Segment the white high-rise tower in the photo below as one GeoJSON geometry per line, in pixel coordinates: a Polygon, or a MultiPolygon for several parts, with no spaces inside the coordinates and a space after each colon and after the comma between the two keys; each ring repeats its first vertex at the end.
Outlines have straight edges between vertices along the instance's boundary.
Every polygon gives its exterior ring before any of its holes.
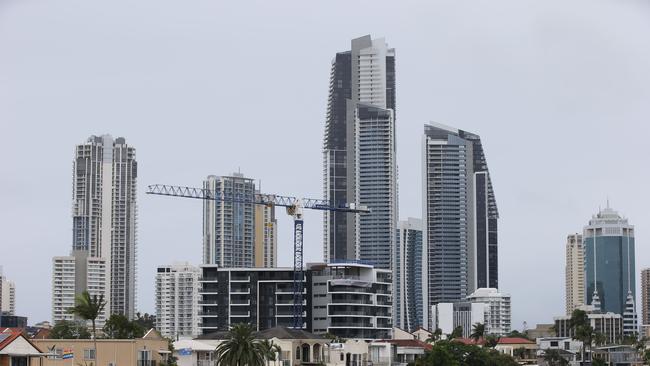
{"type": "MultiPolygon", "coordinates": [[[[53,288],[57,289],[57,284],[65,282],[59,275],[63,275],[58,269],[71,268],[74,263],[75,293],[78,294],[86,290],[97,293],[104,293],[107,304],[105,310],[106,314],[122,314],[130,318],[134,317],[136,302],[136,254],[137,232],[137,209],[136,196],[137,164],[134,148],[126,143],[125,139],[121,137],[114,139],[109,135],[90,137],[86,143],[77,145],[73,165],[73,236],[71,257],[58,257],[54,259],[53,288]],[[105,273],[97,273],[101,267],[105,273]],[[104,281],[103,285],[97,281],[104,281]]],[[[53,295],[53,304],[65,304],[69,302],[57,297],[59,293],[55,291],[53,295]]],[[[60,320],[54,311],[54,321],[60,320]]]]}
{"type": "Polygon", "coordinates": [[[573,311],[580,306],[585,304],[585,292],[584,253],[584,247],[581,234],[572,234],[567,236],[566,251],[565,284],[566,290],[566,314],[571,315],[573,311]]]}

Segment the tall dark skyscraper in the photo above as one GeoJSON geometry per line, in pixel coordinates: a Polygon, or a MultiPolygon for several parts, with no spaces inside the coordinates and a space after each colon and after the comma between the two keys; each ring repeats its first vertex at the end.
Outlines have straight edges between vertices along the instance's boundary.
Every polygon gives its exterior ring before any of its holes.
{"type": "Polygon", "coordinates": [[[498,269],[497,234],[498,212],[495,198],[485,157],[479,136],[468,132],[439,124],[432,124],[424,126],[423,147],[423,231],[424,317],[428,322],[430,306],[442,302],[454,302],[462,300],[478,288],[498,288],[498,269]]]}
{"type": "Polygon", "coordinates": [[[379,268],[392,269],[392,250],[394,246],[397,221],[397,169],[395,159],[395,51],[389,48],[383,39],[372,39],[369,35],[352,40],[351,51],[337,53],[332,63],[326,124],[324,136],[324,198],[334,204],[348,202],[369,207],[372,213],[361,215],[333,212],[326,212],[324,219],[324,257],[327,262],[337,259],[358,259],[370,261],[379,268]]]}

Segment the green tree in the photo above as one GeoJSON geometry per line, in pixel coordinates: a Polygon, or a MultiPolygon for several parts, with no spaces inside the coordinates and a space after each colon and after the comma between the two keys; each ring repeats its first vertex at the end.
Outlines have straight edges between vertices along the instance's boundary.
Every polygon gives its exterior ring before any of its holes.
{"type": "Polygon", "coordinates": [[[593,359],[591,365],[594,366],[608,366],[608,364],[604,359],[597,357],[593,359]]]}
{"type": "Polygon", "coordinates": [[[560,352],[556,349],[549,349],[544,352],[544,354],[543,359],[547,362],[549,366],[565,366],[569,364],[567,360],[561,356],[560,352]]]}
{"type": "Polygon", "coordinates": [[[650,350],[646,349],[644,352],[643,357],[642,355],[645,364],[650,364],[650,350]]]}
{"type": "Polygon", "coordinates": [[[434,344],[440,340],[442,336],[442,330],[439,328],[437,328],[426,341],[427,343],[434,344]]]}
{"type": "Polygon", "coordinates": [[[253,332],[251,326],[247,324],[236,324],[229,330],[228,338],[221,343],[216,349],[217,357],[217,363],[221,366],[264,366],[266,360],[264,350],[264,346],[259,342],[254,339],[253,332]]]}
{"type": "Polygon", "coordinates": [[[640,357],[643,358],[646,352],[647,344],[648,340],[649,341],[648,337],[642,336],[643,337],[638,337],[637,341],[635,344],[635,348],[640,357]]]}
{"type": "Polygon", "coordinates": [[[91,335],[87,328],[83,325],[72,321],[63,320],[56,322],[51,331],[49,337],[52,339],[90,339],[91,335]]]}
{"type": "Polygon", "coordinates": [[[424,356],[415,362],[415,366],[518,366],[518,363],[511,357],[494,350],[481,347],[474,345],[466,345],[462,342],[445,340],[442,340],[433,345],[431,351],[426,352],[424,356]]]}
{"type": "Polygon", "coordinates": [[[529,339],[527,334],[526,333],[522,333],[517,330],[514,330],[512,331],[506,335],[506,337],[517,338],[529,339]]]}
{"type": "Polygon", "coordinates": [[[500,338],[500,337],[492,335],[489,335],[484,338],[485,340],[485,347],[490,348],[494,348],[498,345],[500,338]]]}
{"type": "Polygon", "coordinates": [[[174,355],[175,350],[173,345],[173,341],[170,339],[166,338],[166,339],[168,343],[168,351],[170,352],[167,357],[168,358],[159,365],[163,366],[177,366],[177,363],[178,359],[174,355]]]}
{"type": "Polygon", "coordinates": [[[281,349],[278,345],[273,343],[273,341],[270,341],[265,339],[260,342],[263,351],[264,357],[267,362],[267,365],[269,365],[271,361],[276,361],[281,351],[281,349]]]}
{"type": "Polygon", "coordinates": [[[483,323],[477,323],[473,325],[473,331],[469,338],[473,339],[476,343],[477,342],[485,336],[485,324],[483,323]]]}
{"type": "Polygon", "coordinates": [[[461,326],[455,327],[451,334],[449,334],[448,339],[450,340],[458,338],[461,338],[463,333],[463,330],[461,326]]]}
{"type": "Polygon", "coordinates": [[[593,337],[593,341],[596,346],[602,346],[606,344],[607,343],[607,339],[606,335],[600,332],[595,332],[593,337]]]}
{"type": "Polygon", "coordinates": [[[527,351],[526,348],[522,347],[518,348],[513,350],[513,355],[515,359],[519,359],[520,360],[525,359],[527,355],[527,351]]]}
{"type": "Polygon", "coordinates": [[[591,326],[587,313],[584,310],[577,309],[572,312],[571,318],[569,324],[573,332],[573,339],[581,341],[583,345],[581,349],[582,360],[585,360],[585,352],[587,348],[591,351],[591,348],[595,334],[594,330],[591,326]]]}
{"type": "Polygon", "coordinates": [[[144,313],[143,315],[139,312],[137,312],[136,315],[134,322],[142,328],[143,328],[145,332],[155,327],[156,318],[155,315],[151,315],[147,313],[144,313]]]}
{"type": "Polygon", "coordinates": [[[73,314],[87,321],[91,321],[92,327],[92,332],[95,355],[95,359],[98,359],[97,350],[96,318],[97,318],[103,310],[106,304],[103,294],[99,296],[95,295],[91,297],[87,290],[75,298],[76,305],[68,310],[68,313],[73,314]]]}
{"type": "Polygon", "coordinates": [[[144,329],[135,321],[130,321],[125,315],[113,314],[106,322],[103,329],[106,336],[112,339],[128,339],[141,338],[144,334],[144,329]]]}

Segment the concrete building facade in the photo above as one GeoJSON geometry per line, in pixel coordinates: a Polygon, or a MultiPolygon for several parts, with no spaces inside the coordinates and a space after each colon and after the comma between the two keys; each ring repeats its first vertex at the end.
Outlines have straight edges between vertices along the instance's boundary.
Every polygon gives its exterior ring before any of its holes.
{"type": "MultiPolygon", "coordinates": [[[[75,306],[75,298],[84,291],[88,291],[91,296],[96,296],[108,299],[107,281],[106,277],[108,272],[105,258],[87,257],[87,251],[80,252],[76,251],[74,256],[53,257],[52,288],[52,317],[53,323],[63,320],[76,320],[74,315],[67,312],[67,310],[75,306]]],[[[102,327],[109,315],[108,309],[104,308],[97,318],[96,323],[98,327],[102,327]]]]}
{"type": "Polygon", "coordinates": [[[390,270],[376,268],[370,264],[360,261],[341,261],[324,264],[308,264],[308,271],[311,277],[312,291],[311,331],[316,334],[329,334],[343,338],[368,339],[390,339],[392,330],[392,278],[390,270]]]}
{"type": "Polygon", "coordinates": [[[585,286],[584,257],[584,248],[581,234],[571,234],[567,236],[566,251],[565,279],[566,301],[566,314],[569,315],[580,306],[585,305],[585,286]]]}
{"type": "Polygon", "coordinates": [[[388,47],[384,39],[372,39],[369,35],[352,40],[350,51],[337,53],[332,63],[324,142],[324,198],[332,204],[351,203],[367,206],[372,211],[368,214],[352,215],[342,212],[324,211],[324,259],[328,261],[361,259],[372,263],[378,268],[392,269],[392,256],[395,238],[394,231],[398,220],[397,203],[397,174],[395,136],[395,51],[388,47]]]}
{"type": "Polygon", "coordinates": [[[489,288],[480,288],[466,298],[468,302],[475,303],[482,303],[486,305],[485,312],[485,330],[486,334],[491,334],[501,336],[508,334],[511,330],[511,298],[509,294],[501,293],[497,289],[489,288]]]}
{"type": "Polygon", "coordinates": [[[641,271],[641,285],[642,297],[641,302],[642,314],[641,318],[643,326],[650,325],[650,268],[646,268],[641,271]]]}
{"type": "Polygon", "coordinates": [[[255,219],[254,224],[255,230],[254,253],[254,267],[272,268],[277,267],[277,221],[275,215],[275,206],[255,205],[255,219]]]}
{"type": "MultiPolygon", "coordinates": [[[[623,319],[622,315],[609,312],[605,313],[589,306],[581,307],[581,310],[586,310],[589,321],[591,326],[597,333],[601,333],[605,335],[608,344],[614,343],[620,340],[623,334],[623,319]]],[[[559,317],[554,317],[555,328],[557,337],[564,337],[571,338],[575,335],[573,329],[571,326],[571,316],[561,316],[559,317]]]]}
{"type": "Polygon", "coordinates": [[[442,302],[451,303],[461,301],[478,288],[498,288],[498,263],[497,238],[498,210],[480,137],[468,132],[436,123],[425,125],[422,147],[423,230],[424,318],[429,320],[430,306],[442,302]]]}
{"type": "Polygon", "coordinates": [[[143,338],[133,339],[96,339],[96,350],[94,340],[86,339],[36,339],[30,340],[42,353],[55,353],[39,361],[35,360],[30,364],[34,366],[84,365],[120,365],[153,366],[166,363],[168,359],[168,341],[160,336],[153,328],[143,338]],[[63,354],[67,350],[71,351],[72,359],[63,359],[63,354]]]}
{"type": "Polygon", "coordinates": [[[482,303],[460,302],[456,303],[440,303],[431,307],[431,318],[432,329],[441,329],[442,334],[451,334],[457,326],[463,329],[462,337],[469,338],[473,331],[473,326],[478,323],[485,324],[487,320],[486,317],[488,304],[482,303]]]}
{"type": "Polygon", "coordinates": [[[183,336],[196,337],[199,333],[198,324],[199,320],[198,315],[199,287],[200,269],[187,263],[177,263],[172,265],[161,266],[157,267],[155,292],[156,300],[156,329],[164,336],[173,339],[183,336]]]}
{"type": "Polygon", "coordinates": [[[394,277],[394,325],[408,331],[413,331],[425,325],[422,310],[423,305],[422,286],[422,220],[411,218],[405,221],[400,221],[397,229],[393,271],[394,277]]]}
{"type": "Polygon", "coordinates": [[[277,222],[275,214],[275,207],[271,206],[256,205],[251,202],[255,196],[261,194],[256,188],[254,180],[246,177],[240,173],[234,173],[230,176],[220,176],[210,175],[203,181],[203,187],[221,200],[203,200],[203,264],[216,264],[224,268],[246,268],[257,267],[272,268],[277,265],[277,222]]]}
{"type": "MultiPolygon", "coordinates": [[[[264,330],[280,326],[289,327],[293,326],[293,268],[222,268],[217,265],[202,265],[201,270],[199,297],[199,334],[206,334],[217,331],[228,330],[231,325],[241,323],[251,324],[255,330],[264,330]]],[[[309,271],[305,271],[303,300],[303,315],[304,323],[303,329],[311,329],[311,279],[309,271]]]]}

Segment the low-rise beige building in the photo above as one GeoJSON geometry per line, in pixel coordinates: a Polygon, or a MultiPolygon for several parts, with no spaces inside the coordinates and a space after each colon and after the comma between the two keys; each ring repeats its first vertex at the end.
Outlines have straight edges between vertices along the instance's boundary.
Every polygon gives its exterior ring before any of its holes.
{"type": "Polygon", "coordinates": [[[135,339],[98,339],[96,353],[94,343],[91,339],[35,339],[31,342],[43,352],[52,355],[40,360],[33,360],[31,366],[56,366],[93,364],[99,366],[159,366],[166,361],[170,353],[168,349],[168,341],[160,336],[158,332],[152,329],[143,338],[135,339]],[[73,357],[67,358],[69,353],[73,357]]]}

